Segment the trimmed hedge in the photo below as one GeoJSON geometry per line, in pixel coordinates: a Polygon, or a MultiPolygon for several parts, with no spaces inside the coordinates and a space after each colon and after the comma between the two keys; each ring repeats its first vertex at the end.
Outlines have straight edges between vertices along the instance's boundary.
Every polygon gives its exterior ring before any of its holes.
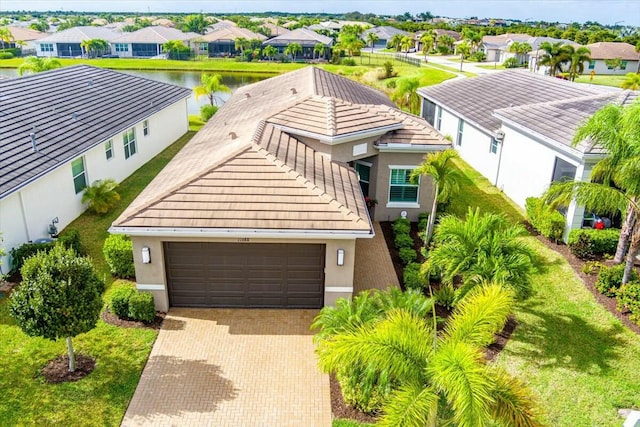
{"type": "Polygon", "coordinates": [[[117,288],[113,291],[111,301],[111,310],[117,317],[125,319],[129,317],[129,301],[132,295],[136,293],[136,289],[130,286],[125,286],[117,288]]]}
{"type": "Polygon", "coordinates": [[[43,252],[47,253],[52,250],[55,244],[54,242],[49,242],[45,243],[26,243],[10,251],[12,259],[12,271],[19,271],[22,267],[25,261],[29,258],[35,255],[39,252],[43,252]]]}
{"type": "Polygon", "coordinates": [[[109,266],[111,273],[120,278],[130,278],[135,276],[135,268],[134,264],[132,243],[130,239],[123,235],[115,234],[107,237],[103,246],[103,253],[106,261],[109,266]]]}
{"type": "Polygon", "coordinates": [[[150,323],[154,321],[156,314],[153,296],[150,292],[135,292],[130,297],[128,303],[128,317],[132,319],[150,323]]]}
{"type": "Polygon", "coordinates": [[[640,282],[636,281],[632,281],[620,287],[617,292],[617,309],[622,312],[630,312],[630,320],[640,325],[640,282]]]}
{"type": "Polygon", "coordinates": [[[419,263],[409,262],[404,269],[403,276],[403,281],[405,290],[414,289],[423,290],[425,283],[425,281],[420,272],[421,266],[419,263]]]}
{"type": "MultiPolygon", "coordinates": [[[[621,264],[610,267],[601,267],[594,285],[597,290],[604,295],[610,297],[616,296],[618,290],[622,283],[622,277],[623,279],[625,264],[621,264]]],[[[630,281],[637,281],[639,278],[638,274],[635,269],[631,271],[630,277],[630,281]]]]}
{"type": "Polygon", "coordinates": [[[417,258],[417,252],[412,248],[407,247],[403,247],[399,249],[399,256],[401,260],[402,260],[404,264],[407,264],[416,260],[417,258]]]}
{"type": "Polygon", "coordinates": [[[410,235],[408,233],[406,234],[396,234],[394,242],[396,247],[400,250],[404,248],[413,248],[414,244],[414,242],[410,235]]]}
{"type": "Polygon", "coordinates": [[[575,229],[570,231],[568,243],[573,254],[583,259],[590,259],[596,256],[609,255],[613,255],[616,251],[620,235],[620,229],[609,229],[600,230],[596,229],[575,229]]]}
{"type": "Polygon", "coordinates": [[[74,229],[71,229],[66,231],[58,237],[57,242],[63,245],[67,248],[73,248],[78,255],[84,255],[83,249],[81,245],[80,235],[78,230],[74,229]]]}
{"type": "Polygon", "coordinates": [[[539,198],[531,197],[526,199],[525,206],[527,216],[530,223],[540,234],[549,239],[560,240],[563,234],[566,222],[565,217],[558,211],[543,203],[543,201],[539,198]]]}
{"type": "Polygon", "coordinates": [[[407,234],[407,236],[410,232],[410,222],[408,219],[404,218],[399,218],[394,222],[392,227],[394,232],[396,235],[401,234],[407,234]]]}

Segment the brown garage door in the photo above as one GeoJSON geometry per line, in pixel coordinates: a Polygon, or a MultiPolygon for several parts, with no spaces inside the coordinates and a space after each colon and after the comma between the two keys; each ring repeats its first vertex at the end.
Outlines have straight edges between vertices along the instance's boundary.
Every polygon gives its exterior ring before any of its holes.
{"type": "Polygon", "coordinates": [[[171,306],[210,307],[271,307],[294,308],[318,308],[323,306],[325,245],[315,244],[257,244],[190,242],[164,242],[166,272],[171,306]]]}

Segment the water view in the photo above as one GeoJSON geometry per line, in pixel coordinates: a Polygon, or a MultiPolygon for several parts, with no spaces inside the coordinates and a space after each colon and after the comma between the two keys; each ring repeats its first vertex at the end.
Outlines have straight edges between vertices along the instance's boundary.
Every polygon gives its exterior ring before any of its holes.
{"type": "MultiPolygon", "coordinates": [[[[117,71],[162,82],[168,83],[192,89],[200,84],[201,71],[176,71],[154,70],[117,70],[117,71]]],[[[223,83],[233,91],[242,86],[260,81],[268,77],[263,75],[231,73],[217,73],[223,75],[223,83]]],[[[188,108],[189,114],[199,114],[200,107],[208,102],[207,97],[201,97],[197,101],[193,95],[188,100],[188,108]]],[[[17,69],[0,69],[0,76],[13,77],[18,77],[17,69]]],[[[222,105],[230,96],[230,94],[224,93],[217,93],[218,105],[222,105]]]]}

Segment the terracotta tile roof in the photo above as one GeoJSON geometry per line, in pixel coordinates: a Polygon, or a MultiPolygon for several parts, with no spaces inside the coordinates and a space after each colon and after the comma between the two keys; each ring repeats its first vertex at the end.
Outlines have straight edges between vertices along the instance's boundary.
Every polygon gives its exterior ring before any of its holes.
{"type": "Polygon", "coordinates": [[[267,38],[262,34],[256,33],[244,28],[226,25],[228,26],[223,26],[198,38],[198,40],[213,42],[221,40],[234,40],[238,38],[244,38],[248,40],[256,39],[260,40],[264,40],[267,38]]]}
{"type": "Polygon", "coordinates": [[[450,142],[444,139],[427,121],[420,117],[408,114],[395,109],[385,108],[380,108],[380,110],[386,110],[385,113],[391,117],[399,121],[403,126],[384,135],[380,139],[377,144],[379,146],[388,146],[391,144],[399,144],[417,146],[431,146],[438,147],[449,146],[450,142]]]}
{"type": "Polygon", "coordinates": [[[586,45],[591,51],[590,57],[594,60],[599,59],[609,59],[620,58],[624,60],[632,60],[636,61],[640,59],[640,54],[635,51],[635,47],[629,43],[617,42],[600,42],[586,45]]]}
{"type": "Polygon", "coordinates": [[[36,31],[31,29],[13,26],[8,26],[7,28],[12,35],[14,41],[28,41],[37,40],[48,35],[44,32],[36,31]]]}

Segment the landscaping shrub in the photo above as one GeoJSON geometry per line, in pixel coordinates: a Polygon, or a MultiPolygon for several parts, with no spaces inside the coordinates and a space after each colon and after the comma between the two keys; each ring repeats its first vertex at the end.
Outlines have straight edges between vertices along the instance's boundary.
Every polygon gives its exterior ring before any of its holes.
{"type": "Polygon", "coordinates": [[[109,236],[105,241],[103,248],[103,253],[106,261],[109,266],[111,273],[120,278],[130,278],[135,276],[135,270],[133,258],[133,251],[131,239],[123,235],[114,234],[109,236]]]}
{"type": "Polygon", "coordinates": [[[418,215],[418,230],[421,231],[425,231],[427,227],[430,213],[426,212],[423,212],[418,215]]]}
{"type": "Polygon", "coordinates": [[[343,60],[342,58],[341,64],[347,66],[354,66],[356,65],[356,61],[352,58],[344,58],[343,60]]]}
{"type": "Polygon", "coordinates": [[[575,229],[570,231],[568,242],[572,252],[578,257],[582,259],[590,259],[596,256],[611,255],[615,253],[620,235],[620,230],[611,228],[602,230],[594,229],[575,229]]]}
{"type": "Polygon", "coordinates": [[[389,386],[379,384],[379,376],[356,364],[349,364],[348,368],[340,369],[336,372],[336,378],[340,384],[344,400],[348,404],[366,413],[373,414],[379,411],[391,390],[389,386]]]}
{"type": "Polygon", "coordinates": [[[153,296],[150,292],[134,292],[130,297],[128,303],[128,317],[132,319],[150,323],[154,321],[156,314],[153,296]]]}
{"type": "Polygon", "coordinates": [[[518,60],[514,57],[512,57],[507,59],[503,62],[503,66],[506,68],[515,68],[519,67],[519,65],[518,60]]]}
{"type": "Polygon", "coordinates": [[[9,59],[15,58],[14,57],[14,55],[10,52],[0,52],[0,60],[9,59]]]}
{"type": "Polygon", "coordinates": [[[477,51],[477,52],[469,56],[470,60],[478,62],[484,62],[486,59],[486,55],[485,53],[481,51],[477,51]]]}
{"type": "MultiPolygon", "coordinates": [[[[594,285],[597,290],[604,295],[610,297],[615,296],[618,289],[621,286],[625,265],[621,264],[610,267],[602,267],[599,272],[597,279],[594,285]]],[[[639,278],[636,271],[632,270],[630,277],[630,281],[635,281],[639,278]]]]}
{"type": "Polygon", "coordinates": [[[588,261],[582,266],[581,271],[585,274],[589,275],[593,275],[598,274],[601,269],[606,266],[598,261],[588,261]]]}
{"type": "Polygon", "coordinates": [[[440,306],[450,310],[453,306],[455,302],[456,297],[455,290],[452,285],[448,284],[442,284],[439,289],[435,290],[432,294],[436,304],[440,306]]]}
{"type": "Polygon", "coordinates": [[[69,229],[59,236],[57,240],[58,243],[63,245],[66,248],[70,248],[74,249],[77,254],[82,255],[83,253],[81,244],[79,231],[75,229],[69,229]]]}
{"type": "Polygon", "coordinates": [[[399,234],[409,234],[410,230],[410,223],[408,219],[404,218],[398,218],[393,224],[393,228],[394,234],[398,235],[399,234]]]}
{"type": "Polygon", "coordinates": [[[400,250],[404,248],[413,248],[414,244],[413,240],[409,234],[397,234],[394,241],[396,247],[400,250]]]}
{"type": "Polygon", "coordinates": [[[200,107],[200,111],[201,119],[205,122],[206,122],[217,112],[218,108],[217,106],[208,104],[200,107]]]}
{"type": "Polygon", "coordinates": [[[125,319],[129,317],[129,302],[132,295],[136,293],[136,289],[131,286],[123,286],[117,288],[112,292],[111,305],[110,305],[112,313],[121,318],[125,319]]]}
{"type": "Polygon", "coordinates": [[[10,251],[12,259],[12,271],[19,271],[22,267],[26,259],[27,259],[35,255],[39,252],[49,252],[54,246],[54,242],[49,242],[45,243],[26,243],[10,251]]]}
{"type": "Polygon", "coordinates": [[[403,276],[403,281],[405,289],[413,289],[422,290],[425,284],[425,280],[420,273],[421,265],[418,263],[413,262],[409,262],[404,269],[403,276]]]}
{"type": "MultiPolygon", "coordinates": [[[[404,264],[407,264],[416,260],[417,256],[417,252],[413,248],[405,247],[401,247],[399,250],[399,256],[401,260],[402,260],[404,264]]],[[[412,245],[413,244],[413,240],[411,240],[412,245]]]]}
{"type": "Polygon", "coordinates": [[[536,229],[540,234],[549,239],[558,240],[562,237],[566,221],[565,217],[561,213],[547,205],[539,198],[530,197],[526,199],[525,207],[527,216],[532,227],[536,229]]]}
{"type": "Polygon", "coordinates": [[[394,71],[393,65],[390,61],[386,61],[383,65],[384,71],[383,78],[385,79],[390,78],[397,74],[394,71]]]}
{"type": "Polygon", "coordinates": [[[386,87],[390,89],[394,89],[396,88],[397,84],[396,80],[388,80],[386,83],[386,87]]]}
{"type": "Polygon", "coordinates": [[[622,312],[630,312],[630,320],[640,325],[640,282],[636,281],[632,281],[620,287],[617,292],[617,309],[622,312]]]}

